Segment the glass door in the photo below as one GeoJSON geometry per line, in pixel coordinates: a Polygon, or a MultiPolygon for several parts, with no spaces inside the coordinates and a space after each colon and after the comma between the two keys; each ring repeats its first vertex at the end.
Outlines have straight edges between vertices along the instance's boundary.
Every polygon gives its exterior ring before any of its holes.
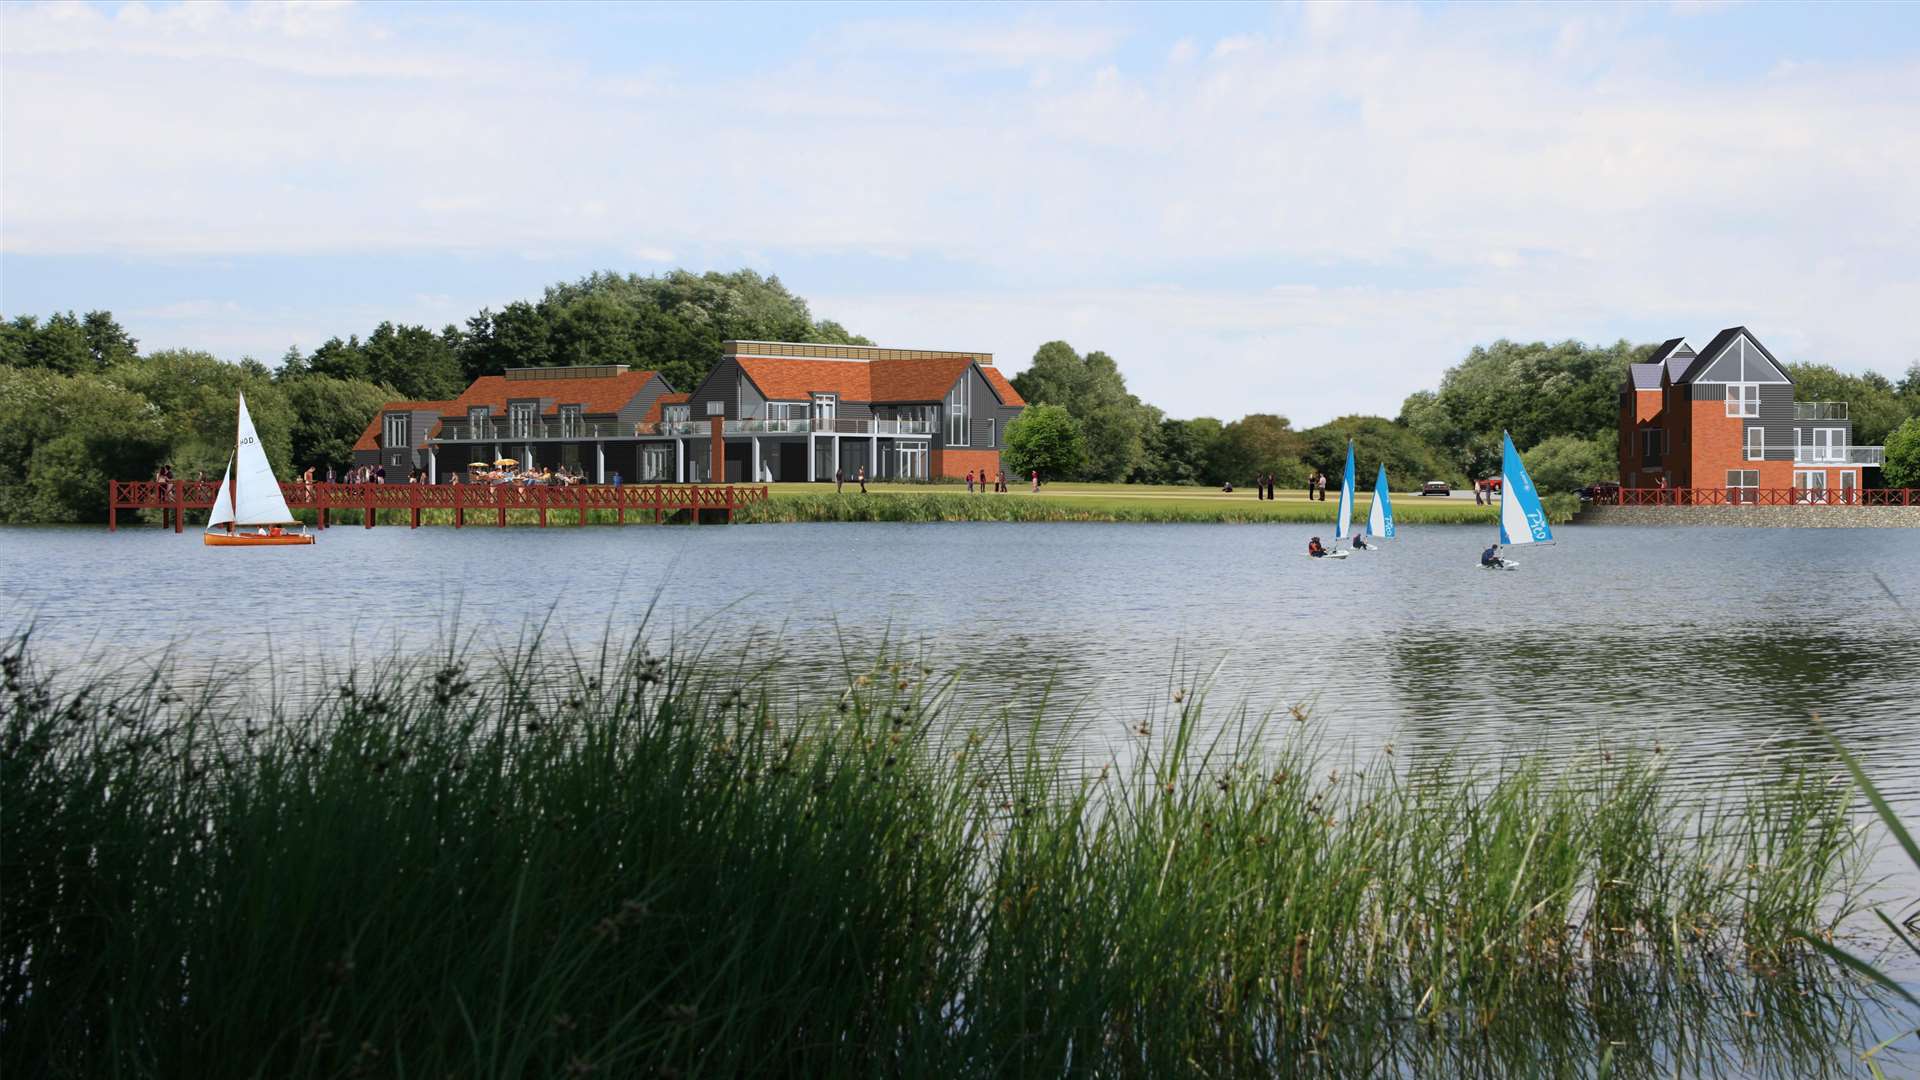
{"type": "Polygon", "coordinates": [[[1796,501],[1803,503],[1822,503],[1826,501],[1826,474],[1824,470],[1807,470],[1795,472],[1796,501]]]}
{"type": "Polygon", "coordinates": [[[1839,473],[1840,487],[1840,502],[1851,505],[1857,501],[1856,486],[1856,473],[1850,470],[1839,473]]]}

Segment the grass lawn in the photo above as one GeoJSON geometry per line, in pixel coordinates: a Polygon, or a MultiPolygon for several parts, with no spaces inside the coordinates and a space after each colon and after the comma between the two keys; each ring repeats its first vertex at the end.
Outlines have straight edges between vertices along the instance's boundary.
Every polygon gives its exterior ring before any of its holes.
{"type": "MultiPolygon", "coordinates": [[[[1238,520],[1268,520],[1294,522],[1331,521],[1337,502],[1337,491],[1325,502],[1309,502],[1301,490],[1278,490],[1274,501],[1257,500],[1252,489],[1237,489],[1231,493],[1205,487],[1103,483],[1049,483],[1036,495],[1022,485],[1007,493],[967,493],[964,485],[868,483],[869,496],[943,496],[949,498],[1012,501],[1096,514],[1107,511],[1165,513],[1170,517],[1219,514],[1238,520]]],[[[1395,493],[1394,512],[1401,522],[1461,523],[1494,518],[1495,508],[1454,500],[1424,499],[1414,492],[1395,493]]],[[[773,499],[818,498],[834,494],[829,483],[781,483],[769,485],[773,499]]],[[[1356,520],[1363,520],[1372,502],[1370,493],[1355,498],[1356,520]]],[[[848,483],[841,496],[859,498],[858,485],[848,483]]]]}

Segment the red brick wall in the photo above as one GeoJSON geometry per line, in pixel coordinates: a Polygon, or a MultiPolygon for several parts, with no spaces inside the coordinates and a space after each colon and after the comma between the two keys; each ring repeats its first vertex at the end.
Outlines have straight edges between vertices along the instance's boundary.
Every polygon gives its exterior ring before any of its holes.
{"type": "Polygon", "coordinates": [[[1663,413],[1663,420],[1669,432],[1668,474],[1670,487],[1688,487],[1692,485],[1693,435],[1693,414],[1687,395],[1688,387],[1668,387],[1669,399],[1663,413]]]}
{"type": "MultiPolygon", "coordinates": [[[[1725,484],[1727,471],[1735,469],[1763,469],[1767,462],[1748,462],[1744,460],[1744,423],[1740,417],[1727,417],[1724,399],[1691,400],[1691,484],[1697,487],[1719,487],[1725,484]]],[[[1761,478],[1762,487],[1767,484],[1767,475],[1763,470],[1761,478]]]]}
{"type": "Polygon", "coordinates": [[[930,468],[932,476],[963,479],[969,470],[977,472],[984,469],[991,475],[1001,467],[999,450],[934,449],[930,453],[930,468]]]}
{"type": "Polygon", "coordinates": [[[1640,431],[1647,427],[1662,427],[1664,420],[1662,392],[1657,390],[1634,390],[1632,399],[1622,404],[1619,420],[1620,436],[1620,478],[1623,485],[1633,481],[1633,486],[1655,486],[1657,477],[1664,472],[1663,465],[1649,465],[1643,458],[1640,431]]]}

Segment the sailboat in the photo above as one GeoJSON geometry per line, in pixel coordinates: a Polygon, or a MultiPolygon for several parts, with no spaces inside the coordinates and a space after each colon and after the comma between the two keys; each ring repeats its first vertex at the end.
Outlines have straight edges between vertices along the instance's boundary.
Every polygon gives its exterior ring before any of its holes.
{"type": "Polygon", "coordinates": [[[314,536],[305,532],[283,532],[281,526],[296,523],[258,437],[242,394],[239,398],[235,449],[224,472],[202,540],[208,546],[235,547],[288,546],[314,543],[314,536]],[[259,530],[251,533],[235,531],[238,526],[255,526],[259,530]],[[216,532],[216,526],[225,526],[224,531],[216,532]]]}
{"type": "MultiPolygon", "coordinates": [[[[1502,546],[1515,546],[1529,544],[1552,544],[1553,537],[1537,491],[1509,435],[1503,431],[1503,454],[1499,541],[1502,546]]],[[[1497,564],[1481,563],[1485,569],[1517,569],[1518,563],[1504,558],[1497,564]]]]}
{"type": "Polygon", "coordinates": [[[1365,535],[1370,539],[1393,539],[1396,534],[1386,471],[1383,462],[1379,467],[1365,535]]]}
{"type": "Polygon", "coordinates": [[[1351,536],[1351,522],[1354,500],[1354,462],[1352,441],[1349,440],[1346,464],[1334,524],[1334,547],[1319,558],[1326,559],[1343,559],[1349,556],[1349,550],[1338,547],[1338,542],[1351,536]]]}

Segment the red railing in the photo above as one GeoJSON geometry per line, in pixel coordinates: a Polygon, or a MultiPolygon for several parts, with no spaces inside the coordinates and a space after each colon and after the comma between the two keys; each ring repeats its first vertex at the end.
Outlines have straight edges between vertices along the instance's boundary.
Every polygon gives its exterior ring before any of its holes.
{"type": "Polygon", "coordinates": [[[1600,505],[1637,506],[1920,506],[1920,489],[1875,489],[1747,488],[1721,487],[1717,488],[1620,488],[1610,494],[1601,492],[1593,501],[1600,505]]]}
{"type": "MultiPolygon", "coordinates": [[[[585,525],[589,511],[613,511],[622,524],[628,512],[652,512],[656,522],[684,510],[697,523],[701,511],[723,511],[730,522],[734,510],[769,498],[767,486],[711,485],[520,485],[338,484],[287,482],[279,485],[290,508],[315,510],[317,528],[328,528],[330,514],[358,511],[366,528],[373,528],[378,510],[409,511],[410,527],[420,527],[422,510],[452,510],[456,527],[463,527],[470,512],[493,512],[499,525],[506,525],[508,510],[536,510],[541,527],[547,526],[549,512],[575,512],[575,524],[585,525]]],[[[210,509],[219,489],[216,481],[109,481],[109,528],[115,531],[120,510],[159,510],[176,533],[183,530],[183,511],[210,509]]]]}

